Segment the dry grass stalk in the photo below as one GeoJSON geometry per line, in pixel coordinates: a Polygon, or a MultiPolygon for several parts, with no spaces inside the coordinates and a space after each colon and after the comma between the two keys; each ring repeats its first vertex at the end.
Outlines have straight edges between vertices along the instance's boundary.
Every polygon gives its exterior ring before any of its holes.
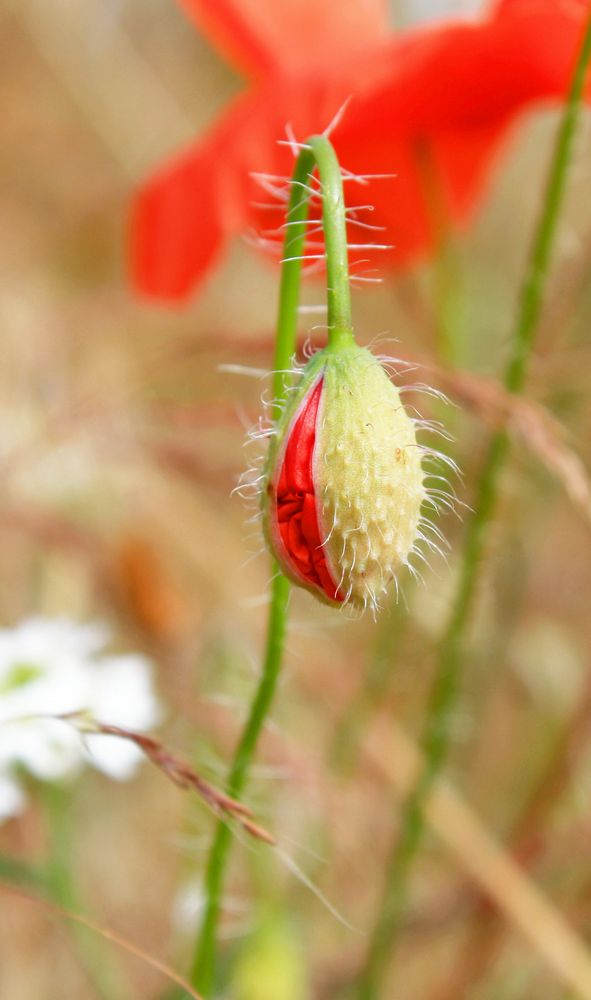
{"type": "MultiPolygon", "coordinates": [[[[453,853],[462,869],[511,924],[519,931],[563,984],[584,1000],[591,1000],[591,957],[583,941],[505,849],[494,838],[470,807],[445,781],[439,779],[428,798],[425,808],[426,817],[432,828],[453,853]]],[[[399,725],[389,718],[375,727],[366,746],[366,752],[372,764],[391,781],[402,801],[407,796],[419,772],[421,760],[420,751],[399,725]]]]}
{"type": "Polygon", "coordinates": [[[573,505],[579,509],[587,521],[591,524],[591,484],[585,468],[581,460],[564,441],[565,431],[556,419],[541,406],[531,401],[509,394],[498,382],[462,371],[436,370],[429,366],[448,393],[494,428],[504,427],[517,436],[556,478],[560,481],[573,505]]]}
{"type": "Polygon", "coordinates": [[[265,829],[254,822],[252,810],[246,805],[225,794],[197,773],[187,762],[173,754],[158,740],[147,734],[100,722],[82,713],[72,713],[58,717],[73,724],[84,734],[116,736],[131,742],[139,748],[146,757],[176,785],[185,790],[193,789],[218,816],[235,819],[249,835],[272,846],[276,844],[275,838],[265,829]]]}
{"type": "MultiPolygon", "coordinates": [[[[544,838],[539,833],[543,830],[545,818],[571,785],[576,765],[586,746],[591,705],[591,684],[587,684],[574,713],[564,730],[558,746],[541,780],[531,795],[522,814],[518,819],[511,835],[510,854],[514,857],[527,859],[528,866],[533,865],[545,846],[544,838]]],[[[470,934],[464,946],[465,960],[456,964],[450,977],[435,990],[432,1000],[455,1000],[483,978],[495,959],[503,943],[504,925],[491,911],[489,899],[480,893],[474,903],[470,919],[470,934]]]]}
{"type": "Polygon", "coordinates": [[[141,960],[162,974],[171,982],[181,987],[194,1000],[203,1000],[187,980],[162,961],[156,958],[124,937],[84,916],[64,908],[46,899],[32,895],[0,881],[0,889],[21,899],[35,904],[78,924],[96,933],[106,940],[113,943],[141,960]]]}

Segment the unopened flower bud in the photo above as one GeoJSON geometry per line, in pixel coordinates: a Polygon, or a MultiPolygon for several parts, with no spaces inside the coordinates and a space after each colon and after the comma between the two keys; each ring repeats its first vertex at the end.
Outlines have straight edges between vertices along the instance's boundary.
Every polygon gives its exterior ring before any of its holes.
{"type": "Polygon", "coordinates": [[[284,574],[326,602],[336,605],[349,603],[359,608],[374,607],[401,565],[407,563],[416,542],[425,490],[420,448],[416,443],[414,424],[403,407],[399,393],[380,362],[369,351],[353,344],[337,349],[327,348],[313,356],[279,418],[267,463],[263,497],[263,515],[266,537],[284,574]]]}

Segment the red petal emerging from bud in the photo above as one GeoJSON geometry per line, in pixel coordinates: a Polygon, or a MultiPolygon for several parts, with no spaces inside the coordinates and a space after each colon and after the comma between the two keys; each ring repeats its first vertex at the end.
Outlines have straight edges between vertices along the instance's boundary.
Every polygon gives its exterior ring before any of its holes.
{"type": "Polygon", "coordinates": [[[321,377],[308,395],[289,433],[281,467],[270,499],[271,507],[271,520],[291,573],[309,585],[318,589],[331,601],[342,602],[345,596],[340,592],[327,563],[319,522],[313,472],[313,462],[318,412],[324,381],[321,377]]]}

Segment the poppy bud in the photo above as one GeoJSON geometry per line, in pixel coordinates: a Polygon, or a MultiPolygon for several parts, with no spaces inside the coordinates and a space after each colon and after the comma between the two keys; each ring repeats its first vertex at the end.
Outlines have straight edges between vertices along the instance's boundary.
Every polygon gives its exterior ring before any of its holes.
{"type": "Polygon", "coordinates": [[[385,591],[400,566],[407,563],[418,536],[422,502],[425,496],[424,477],[413,422],[403,407],[399,393],[380,362],[368,350],[353,344],[337,349],[328,348],[315,354],[304,370],[301,379],[278,420],[266,467],[263,496],[263,521],[267,540],[284,574],[322,600],[334,605],[349,604],[361,608],[378,606],[378,594],[385,591]]]}

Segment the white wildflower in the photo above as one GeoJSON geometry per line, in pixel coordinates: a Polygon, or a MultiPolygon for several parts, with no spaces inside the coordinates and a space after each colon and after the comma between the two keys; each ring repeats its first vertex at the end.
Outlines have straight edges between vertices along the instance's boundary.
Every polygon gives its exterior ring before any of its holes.
{"type": "Polygon", "coordinates": [[[142,756],[140,750],[128,741],[113,736],[91,735],[83,739],[72,724],[49,716],[82,712],[101,722],[137,730],[150,729],[158,720],[159,708],[152,684],[152,674],[150,662],[141,655],[108,655],[103,653],[110,634],[99,624],[80,625],[66,619],[31,618],[10,629],[0,629],[0,821],[21,811],[25,803],[22,775],[26,772],[39,779],[50,781],[76,775],[87,762],[112,777],[123,780],[132,776],[142,756]]]}

